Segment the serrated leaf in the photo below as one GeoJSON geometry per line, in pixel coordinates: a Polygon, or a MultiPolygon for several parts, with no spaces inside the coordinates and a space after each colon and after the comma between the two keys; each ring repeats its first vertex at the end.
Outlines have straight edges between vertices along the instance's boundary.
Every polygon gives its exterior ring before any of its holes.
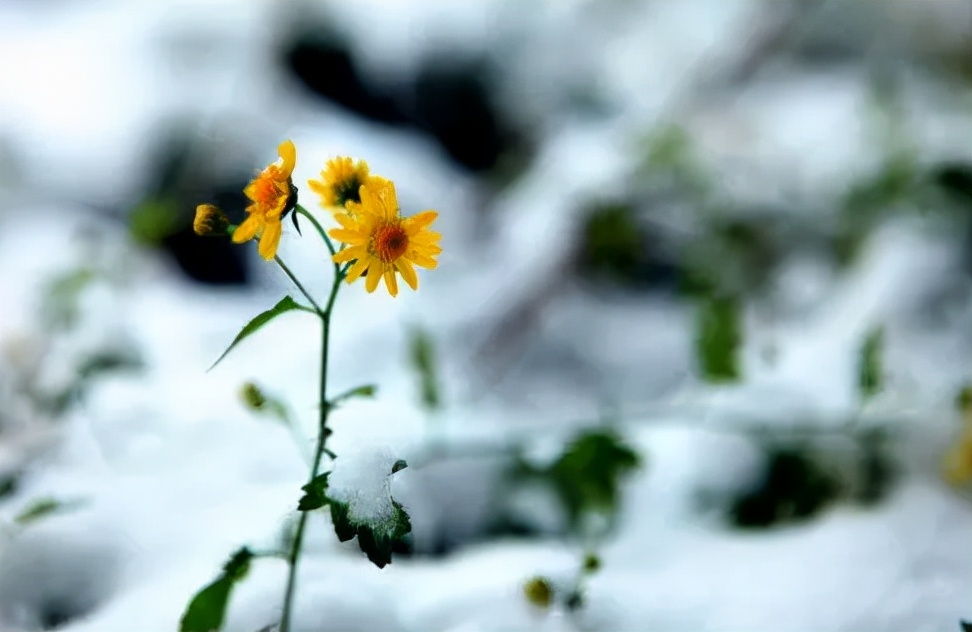
{"type": "Polygon", "coordinates": [[[328,503],[331,510],[332,522],[339,541],[346,542],[357,536],[359,547],[378,568],[382,568],[391,562],[394,545],[402,540],[411,530],[411,523],[408,514],[400,504],[393,500],[393,511],[392,516],[374,524],[358,520],[351,516],[349,504],[331,499],[328,503]]]}
{"type": "Polygon", "coordinates": [[[223,353],[209,368],[210,371],[223,360],[229,353],[234,348],[241,342],[278,316],[294,310],[306,310],[306,308],[295,301],[288,295],[270,309],[263,312],[256,316],[244,326],[229,346],[223,353]]]}
{"type": "Polygon", "coordinates": [[[858,367],[859,378],[858,383],[860,396],[864,402],[882,390],[883,386],[883,353],[884,337],[883,328],[872,329],[865,338],[860,349],[858,367]]]}
{"type": "Polygon", "coordinates": [[[244,546],[234,553],[226,564],[220,577],[199,591],[190,602],[180,622],[180,632],[215,632],[221,629],[225,618],[225,612],[233,586],[247,574],[253,554],[244,546]]]}
{"type": "Polygon", "coordinates": [[[700,307],[697,323],[696,344],[696,355],[700,370],[704,379],[710,382],[722,382],[738,380],[740,376],[738,356],[738,351],[741,341],[740,305],[737,299],[729,297],[712,297],[705,300],[700,307]]]}
{"type": "Polygon", "coordinates": [[[305,493],[298,503],[298,511],[310,511],[324,507],[328,503],[328,499],[326,495],[330,471],[319,475],[301,488],[305,493]]]}

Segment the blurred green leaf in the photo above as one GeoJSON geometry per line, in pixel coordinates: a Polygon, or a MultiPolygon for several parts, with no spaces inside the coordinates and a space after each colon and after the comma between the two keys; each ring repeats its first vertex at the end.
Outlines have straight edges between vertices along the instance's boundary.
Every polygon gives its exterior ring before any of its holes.
{"type": "Polygon", "coordinates": [[[703,300],[699,308],[697,319],[695,344],[696,348],[696,358],[703,378],[710,382],[722,382],[739,380],[740,375],[738,351],[742,339],[740,306],[738,299],[731,297],[711,297],[703,300]]]}
{"type": "Polygon", "coordinates": [[[190,602],[180,622],[180,632],[216,632],[222,628],[229,599],[233,586],[245,577],[254,554],[244,547],[235,552],[224,566],[222,574],[214,581],[199,591],[190,602]]]}
{"type": "Polygon", "coordinates": [[[539,479],[552,486],[564,508],[571,530],[581,529],[583,519],[587,514],[600,513],[612,518],[617,511],[622,479],[639,466],[639,456],[617,435],[608,429],[596,429],[582,432],[567,445],[559,458],[547,468],[537,468],[521,463],[518,476],[539,479]]]}
{"type": "Polygon", "coordinates": [[[552,604],[555,593],[551,583],[546,577],[537,576],[530,579],[525,583],[523,588],[524,596],[528,602],[540,608],[547,608],[552,604]]]}
{"type": "Polygon", "coordinates": [[[962,632],[972,632],[972,622],[968,622],[963,620],[959,622],[962,630],[962,632]]]}
{"type": "Polygon", "coordinates": [[[883,387],[883,355],[884,337],[883,328],[879,327],[869,332],[862,343],[859,354],[858,370],[859,376],[858,385],[862,401],[865,401],[881,391],[883,387]]]}
{"type": "Polygon", "coordinates": [[[768,452],[764,475],[758,483],[735,499],[729,511],[730,520],[735,526],[743,528],[766,528],[776,524],[809,519],[838,497],[839,490],[838,485],[809,455],[806,449],[797,448],[771,447],[768,452]]]}
{"type": "Polygon", "coordinates": [[[972,384],[969,384],[960,389],[958,394],[956,397],[956,405],[959,411],[965,413],[972,412],[972,384]]]}
{"type": "Polygon", "coordinates": [[[81,294],[99,276],[94,268],[81,267],[55,277],[49,282],[42,301],[41,310],[42,317],[47,325],[55,329],[69,329],[76,324],[79,313],[79,303],[81,294]]]}
{"type": "Polygon", "coordinates": [[[290,296],[286,296],[270,309],[259,314],[244,326],[229,346],[217,360],[208,368],[210,370],[220,363],[229,353],[238,344],[260,329],[275,318],[285,313],[295,310],[301,310],[306,311],[309,309],[294,301],[290,296]]]}
{"type": "Polygon", "coordinates": [[[333,398],[330,402],[330,406],[334,407],[346,400],[354,398],[373,398],[377,392],[377,385],[369,384],[356,387],[348,390],[333,398]]]}
{"type": "Polygon", "coordinates": [[[156,245],[179,230],[179,204],[168,198],[146,199],[133,209],[129,217],[129,231],[133,239],[138,243],[146,245],[156,245]]]}
{"type": "Polygon", "coordinates": [[[427,410],[433,411],[441,408],[441,400],[434,345],[433,341],[427,332],[419,327],[413,327],[410,333],[409,347],[410,351],[409,356],[411,364],[417,373],[420,381],[420,398],[423,405],[427,410]]]}
{"type": "Polygon", "coordinates": [[[329,502],[326,494],[330,472],[326,472],[319,475],[301,488],[305,493],[298,503],[298,511],[312,511],[323,507],[329,502]]]}
{"type": "Polygon", "coordinates": [[[66,501],[53,498],[42,498],[32,503],[16,516],[14,520],[17,524],[24,525],[31,523],[54,514],[75,509],[83,505],[83,501],[75,500],[66,501]]]}

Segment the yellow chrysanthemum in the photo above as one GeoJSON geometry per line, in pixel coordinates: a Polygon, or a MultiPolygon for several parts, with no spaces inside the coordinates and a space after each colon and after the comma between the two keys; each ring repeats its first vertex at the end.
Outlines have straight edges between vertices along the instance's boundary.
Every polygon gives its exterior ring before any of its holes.
{"type": "Polygon", "coordinates": [[[365,161],[359,160],[355,163],[351,157],[338,157],[327,162],[324,170],[320,171],[320,180],[308,180],[308,187],[321,197],[321,205],[326,208],[347,210],[347,202],[360,203],[359,191],[361,186],[368,183],[370,178],[368,165],[365,161]]]}
{"type": "Polygon", "coordinates": [[[275,257],[282,231],[281,219],[285,213],[293,208],[297,200],[297,190],[293,185],[291,177],[296,163],[296,150],[292,141],[286,140],[277,147],[281,161],[269,165],[247,185],[243,192],[252,202],[247,208],[248,217],[234,230],[232,238],[235,243],[243,243],[259,236],[258,253],[266,259],[271,260],[275,257]]]}
{"type": "Polygon", "coordinates": [[[359,190],[360,203],[350,201],[346,204],[350,213],[334,215],[342,227],[328,232],[331,237],[348,245],[332,257],[336,263],[355,261],[348,271],[347,282],[352,283],[367,272],[365,286],[368,293],[373,292],[383,278],[391,297],[398,294],[397,272],[414,291],[419,286],[415,265],[433,270],[438,264],[434,257],[442,252],[437,243],[441,237],[439,233],[429,230],[429,226],[437,217],[437,212],[429,210],[408,218],[400,217],[394,183],[373,175],[359,190]]]}

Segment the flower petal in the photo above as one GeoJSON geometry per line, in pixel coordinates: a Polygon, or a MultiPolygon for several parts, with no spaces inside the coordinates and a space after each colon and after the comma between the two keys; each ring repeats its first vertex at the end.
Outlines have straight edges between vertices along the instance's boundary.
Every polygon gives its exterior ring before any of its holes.
{"type": "Polygon", "coordinates": [[[424,228],[432,223],[438,216],[438,212],[429,210],[423,212],[404,220],[403,223],[406,231],[409,236],[415,236],[424,228]]]}
{"type": "Polygon", "coordinates": [[[294,144],[291,140],[287,139],[278,146],[278,153],[283,160],[283,163],[281,167],[283,174],[283,179],[289,178],[292,174],[296,164],[296,149],[294,144]]]}
{"type": "Polygon", "coordinates": [[[368,257],[366,249],[359,246],[353,246],[351,247],[340,250],[332,257],[332,261],[336,263],[344,263],[356,259],[367,259],[368,257]]]}
{"type": "Polygon", "coordinates": [[[340,229],[333,229],[327,233],[331,237],[347,244],[365,246],[369,241],[369,237],[358,232],[340,229]]]}
{"type": "Polygon", "coordinates": [[[410,261],[405,258],[400,258],[395,264],[395,266],[405,282],[414,290],[418,290],[418,278],[415,270],[410,261]]]}
{"type": "Polygon", "coordinates": [[[262,226],[263,222],[259,215],[251,214],[233,231],[232,240],[235,243],[243,243],[254,238],[262,226]]]}
{"type": "Polygon", "coordinates": [[[416,252],[414,252],[410,258],[414,264],[429,269],[435,269],[437,266],[437,261],[426,255],[416,252]]]}
{"type": "Polygon", "coordinates": [[[387,266],[383,275],[388,292],[392,297],[396,297],[398,293],[398,287],[395,269],[391,266],[387,266]]]}
{"type": "Polygon", "coordinates": [[[258,249],[259,254],[266,260],[273,260],[276,254],[282,232],[282,225],[280,221],[267,222],[260,239],[258,249]]]}
{"type": "Polygon", "coordinates": [[[384,265],[374,259],[370,264],[366,278],[365,285],[366,291],[370,293],[374,292],[382,276],[384,265]]]}
{"type": "Polygon", "coordinates": [[[355,261],[355,262],[348,271],[346,279],[348,283],[351,283],[358,279],[362,274],[368,270],[369,266],[369,260],[366,258],[362,258],[355,261]]]}

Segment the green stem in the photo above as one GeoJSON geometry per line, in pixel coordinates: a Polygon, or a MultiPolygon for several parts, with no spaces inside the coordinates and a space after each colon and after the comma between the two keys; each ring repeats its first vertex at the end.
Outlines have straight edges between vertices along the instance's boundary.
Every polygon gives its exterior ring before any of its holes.
{"type": "Polygon", "coordinates": [[[336,253],[336,251],[332,242],[321,225],[313,215],[308,212],[305,208],[298,204],[295,209],[295,212],[307,218],[314,226],[326,245],[332,256],[336,253]]]}
{"type": "Polygon", "coordinates": [[[323,312],[317,303],[279,256],[275,256],[274,260],[281,268],[312,306],[318,315],[323,316],[323,312]]]}
{"type": "MultiPolygon", "coordinates": [[[[330,432],[326,425],[330,408],[327,399],[327,382],[330,323],[334,304],[341,282],[344,278],[344,271],[335,263],[335,274],[326,308],[318,311],[322,324],[322,343],[319,394],[320,407],[317,443],[309,480],[314,480],[319,474],[322,458],[325,453],[334,458],[333,453],[326,449],[326,442],[330,432]]],[[[296,587],[296,574],[302,550],[303,539],[306,528],[309,512],[303,511],[300,515],[288,559],[289,563],[288,577],[279,632],[290,632],[294,592],[296,587]]],[[[300,287],[299,283],[292,277],[295,283],[300,287]]]]}

